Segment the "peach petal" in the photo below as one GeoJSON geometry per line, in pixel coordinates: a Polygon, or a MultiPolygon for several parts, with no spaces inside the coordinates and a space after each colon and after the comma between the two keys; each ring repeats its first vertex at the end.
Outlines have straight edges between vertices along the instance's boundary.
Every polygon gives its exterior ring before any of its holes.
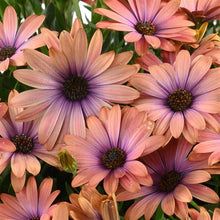
{"type": "Polygon", "coordinates": [[[49,49],[52,47],[58,50],[60,49],[60,43],[57,37],[58,33],[55,32],[48,29],[44,27],[42,27],[41,30],[41,32],[43,36],[44,41],[49,49]]]}
{"type": "Polygon", "coordinates": [[[25,21],[23,22],[18,30],[17,34],[17,38],[15,43],[15,47],[18,47],[34,33],[40,26],[43,22],[45,18],[45,15],[39,15],[41,16],[33,15],[29,15],[31,16],[27,17],[25,21]]]}
{"type": "Polygon", "coordinates": [[[142,56],[148,53],[149,46],[150,46],[148,42],[146,41],[144,37],[142,37],[139,41],[135,42],[134,41],[135,50],[139,56],[142,56]]]}
{"type": "Polygon", "coordinates": [[[111,172],[105,177],[104,182],[104,189],[107,194],[114,193],[115,193],[118,187],[119,179],[114,177],[114,172],[111,172]]]}
{"type": "Polygon", "coordinates": [[[70,134],[73,134],[78,136],[85,137],[86,135],[86,129],[85,120],[82,109],[81,105],[77,102],[75,102],[72,107],[73,107],[72,110],[70,118],[70,125],[69,130],[70,134]]]}
{"type": "Polygon", "coordinates": [[[159,38],[155,36],[146,35],[144,36],[146,41],[155,49],[158,49],[160,47],[161,43],[159,38]]]}
{"type": "Polygon", "coordinates": [[[135,32],[131,32],[127,34],[124,36],[124,40],[128,42],[135,42],[139,41],[142,37],[142,35],[134,31],[135,32]]]}
{"type": "Polygon", "coordinates": [[[99,146],[100,150],[101,150],[102,148],[103,152],[105,152],[107,147],[110,147],[110,141],[107,133],[105,128],[101,122],[98,118],[94,116],[91,116],[87,118],[87,124],[88,128],[90,131],[93,137],[99,146]]]}
{"type": "Polygon", "coordinates": [[[182,181],[185,184],[196,184],[208,181],[211,177],[209,173],[205,171],[201,170],[194,170],[196,171],[192,171],[186,175],[184,177],[182,181]]]}
{"type": "Polygon", "coordinates": [[[23,189],[25,182],[26,177],[26,173],[24,173],[24,175],[20,177],[15,176],[15,175],[12,171],[11,174],[11,183],[13,188],[16,193],[21,191],[23,189]]]}
{"type": "Polygon", "coordinates": [[[78,18],[77,17],[73,23],[72,27],[71,28],[70,34],[73,39],[76,33],[77,33],[79,29],[83,29],[83,26],[80,19],[78,18]]]}
{"type": "Polygon", "coordinates": [[[218,152],[213,152],[209,157],[208,162],[209,166],[211,166],[219,162],[220,160],[220,151],[216,151],[218,152]]]}
{"type": "Polygon", "coordinates": [[[0,151],[11,152],[12,152],[16,151],[16,147],[15,146],[10,140],[2,138],[0,138],[0,151]]]}
{"type": "Polygon", "coordinates": [[[219,196],[211,189],[206,186],[204,186],[200,184],[196,184],[192,185],[188,185],[188,187],[191,192],[193,197],[197,198],[208,203],[218,203],[219,201],[219,196]]]}
{"type": "Polygon", "coordinates": [[[25,174],[26,168],[25,156],[21,153],[17,153],[13,154],[13,155],[11,159],[11,167],[13,174],[19,178],[20,176],[20,178],[25,174]]]}
{"type": "Polygon", "coordinates": [[[220,217],[220,209],[219,208],[215,208],[213,215],[213,220],[218,220],[220,217]]]}
{"type": "Polygon", "coordinates": [[[175,188],[174,193],[174,195],[175,199],[176,199],[182,202],[191,202],[192,200],[192,195],[190,191],[185,185],[181,184],[180,184],[175,188]]]}
{"type": "Polygon", "coordinates": [[[40,172],[41,167],[40,163],[36,157],[30,154],[31,155],[26,155],[25,160],[26,164],[26,168],[28,172],[35,176],[40,172]]]}
{"type": "Polygon", "coordinates": [[[126,169],[126,171],[134,175],[135,176],[147,176],[148,174],[148,172],[146,166],[142,163],[138,161],[132,160],[134,161],[127,161],[124,165],[124,169],[126,169]]]}
{"type": "Polygon", "coordinates": [[[122,84],[128,81],[132,75],[136,74],[138,72],[139,68],[139,66],[137,65],[120,65],[122,66],[117,66],[111,67],[104,72],[98,76],[94,78],[89,82],[96,85],[98,84],[100,85],[111,84],[122,84]]]}
{"type": "Polygon", "coordinates": [[[84,64],[86,60],[87,54],[87,48],[88,46],[86,33],[85,33],[84,29],[80,29],[76,34],[74,38],[73,45],[73,53],[75,58],[75,62],[77,73],[80,75],[82,73],[82,69],[84,64]]]}
{"type": "Polygon", "coordinates": [[[166,213],[168,215],[172,215],[174,214],[175,206],[175,201],[174,197],[172,193],[169,193],[169,194],[165,196],[165,199],[164,197],[161,203],[161,207],[164,213],[166,213]]]}
{"type": "Polygon", "coordinates": [[[86,69],[84,71],[84,76],[85,76],[89,78],[93,78],[93,77],[97,76],[103,72],[107,69],[109,68],[109,67],[112,63],[114,59],[115,55],[114,51],[112,51],[102,54],[96,58],[92,64],[86,69]]]}
{"type": "Polygon", "coordinates": [[[161,8],[159,12],[157,14],[152,22],[156,25],[166,21],[168,19],[176,13],[178,9],[180,4],[180,0],[173,0],[169,1],[166,5],[165,3],[165,6],[161,8]]]}
{"type": "Polygon", "coordinates": [[[126,190],[133,193],[139,192],[141,188],[139,184],[140,183],[136,181],[138,180],[134,177],[133,177],[132,173],[131,176],[128,172],[126,175],[121,178],[120,179],[120,185],[126,190]]]}
{"type": "Polygon", "coordinates": [[[139,97],[139,92],[136,90],[130,87],[128,87],[124,85],[104,85],[106,86],[101,86],[98,88],[94,89],[95,92],[97,92],[97,96],[98,96],[103,99],[106,100],[113,102],[125,104],[131,103],[131,102],[139,97]]]}
{"type": "Polygon", "coordinates": [[[203,130],[205,129],[206,125],[205,121],[201,114],[198,111],[191,109],[184,111],[184,116],[187,121],[190,125],[196,129],[203,130]]]}
{"type": "Polygon", "coordinates": [[[184,123],[184,118],[182,112],[175,112],[172,117],[170,123],[170,129],[171,133],[174,138],[178,138],[182,132],[183,131],[184,123]]]}
{"type": "Polygon", "coordinates": [[[25,69],[22,69],[14,71],[15,76],[16,74],[16,79],[21,82],[32,87],[40,89],[54,89],[59,86],[60,86],[60,83],[57,82],[53,76],[47,75],[43,73],[36,70],[25,69]],[[33,77],[30,77],[31,76],[33,77]]]}
{"type": "Polygon", "coordinates": [[[6,71],[8,69],[9,63],[9,58],[5,59],[5,60],[0,62],[0,71],[6,71]]]}
{"type": "Polygon", "coordinates": [[[192,65],[190,69],[190,71],[187,82],[186,89],[191,88],[192,88],[199,83],[198,82],[202,79],[209,69],[211,65],[212,61],[213,60],[209,57],[203,56],[199,56],[192,61],[192,65]]]}
{"type": "Polygon", "coordinates": [[[17,16],[16,12],[12,6],[8,6],[5,10],[3,20],[3,26],[7,43],[7,44],[11,46],[13,45],[17,30],[17,16]]]}
{"type": "Polygon", "coordinates": [[[67,59],[62,51],[57,50],[52,47],[52,48],[49,49],[49,53],[51,61],[58,71],[64,75],[67,75],[70,71],[71,73],[70,69],[67,59]]]}
{"type": "Polygon", "coordinates": [[[102,33],[99,29],[93,34],[95,35],[93,35],[88,48],[87,59],[85,68],[88,68],[95,60],[100,54],[101,53],[103,41],[102,33]]]}
{"type": "Polygon", "coordinates": [[[178,77],[179,81],[179,84],[180,88],[185,88],[185,87],[188,77],[191,61],[190,55],[188,51],[184,50],[181,50],[178,54],[176,58],[176,60],[174,64],[174,67],[177,72],[178,77]]]}

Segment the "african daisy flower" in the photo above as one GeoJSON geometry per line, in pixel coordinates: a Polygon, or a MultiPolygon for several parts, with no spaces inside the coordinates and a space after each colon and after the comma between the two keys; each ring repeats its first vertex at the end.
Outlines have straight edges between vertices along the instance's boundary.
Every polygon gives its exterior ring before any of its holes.
{"type": "Polygon", "coordinates": [[[68,135],[64,136],[64,142],[68,145],[64,148],[71,153],[78,163],[78,171],[72,182],[72,187],[76,187],[88,183],[95,188],[103,179],[104,181],[104,188],[107,194],[117,191],[119,182],[126,190],[134,192],[140,190],[140,184],[151,185],[152,183],[151,177],[149,176],[146,167],[137,159],[143,154],[147,154],[157,149],[164,144],[164,137],[159,135],[149,137],[154,126],[153,122],[148,120],[147,117],[146,112],[138,112],[136,108],[125,107],[122,111],[118,104],[109,109],[105,106],[100,110],[99,117],[93,116],[88,117],[87,119],[88,131],[87,129],[86,139],[78,136],[68,135]]]}
{"type": "Polygon", "coordinates": [[[220,4],[219,0],[181,0],[181,2],[180,6],[182,9],[189,17],[193,22],[203,22],[211,20],[216,20],[220,19],[220,4]]]}
{"type": "Polygon", "coordinates": [[[50,220],[53,215],[54,210],[57,205],[51,205],[58,195],[59,193],[59,189],[51,193],[53,182],[52,178],[47,178],[42,181],[40,185],[38,191],[36,181],[34,177],[30,177],[27,182],[27,186],[23,188],[21,192],[16,193],[16,198],[13,196],[4,193],[0,195],[0,197],[3,203],[0,204],[0,220],[28,220],[26,219],[34,220],[50,220]]]}
{"type": "MultiPolygon", "coordinates": [[[[191,218],[189,219],[194,220],[211,220],[211,218],[208,212],[204,207],[200,207],[200,212],[194,209],[189,209],[189,213],[191,218]]],[[[213,215],[212,220],[219,220],[220,218],[220,210],[219,208],[215,208],[214,211],[213,215]]]]}
{"type": "Polygon", "coordinates": [[[195,42],[195,31],[188,27],[195,25],[190,21],[188,21],[184,15],[175,13],[179,10],[180,0],[172,0],[169,2],[161,5],[161,0],[129,0],[128,3],[124,0],[119,1],[117,0],[104,0],[105,4],[112,10],[101,8],[96,8],[94,12],[110,18],[115,21],[100,21],[95,25],[99,28],[105,28],[113,30],[121,31],[125,31],[130,32],[124,36],[125,41],[135,43],[135,49],[138,54],[141,55],[145,54],[148,50],[150,44],[154,49],[161,48],[164,50],[173,51],[176,51],[175,45],[168,40],[175,40],[185,42],[195,42]]]}
{"type": "MultiPolygon", "coordinates": [[[[110,195],[102,195],[94,188],[92,188],[88,185],[84,185],[81,190],[79,194],[72,193],[69,197],[69,199],[71,203],[66,203],[67,208],[68,206],[69,214],[70,218],[76,220],[119,220],[119,216],[118,211],[115,195],[114,194],[110,195]]],[[[65,208],[63,205],[63,209],[62,211],[60,207],[60,211],[62,214],[62,212],[65,208]]],[[[54,220],[60,220],[58,218],[54,220]]],[[[68,220],[69,218],[65,219],[63,220],[68,220]]]]}
{"type": "Polygon", "coordinates": [[[150,66],[148,68],[150,74],[142,73],[137,74],[129,81],[133,86],[142,92],[142,97],[137,100],[134,104],[138,109],[147,111],[151,120],[157,120],[154,132],[156,134],[166,134],[168,138],[172,136],[178,138],[182,132],[184,136],[190,143],[195,143],[198,138],[198,130],[205,130],[207,122],[212,118],[211,114],[220,112],[219,94],[220,84],[220,68],[209,69],[212,63],[212,58],[201,55],[192,60],[188,51],[182,49],[178,54],[173,65],[166,63],[150,66]]]}
{"type": "Polygon", "coordinates": [[[36,31],[44,21],[45,17],[44,15],[36,16],[38,15],[30,15],[20,26],[17,30],[18,23],[17,25],[17,16],[15,11],[12,6],[8,6],[5,10],[3,19],[3,23],[0,21],[0,71],[4,71],[8,69],[9,64],[16,66],[21,66],[26,64],[26,61],[23,55],[23,48],[30,48],[34,49],[45,45],[42,37],[40,34],[31,38],[30,38],[36,31]]]}
{"type": "Polygon", "coordinates": [[[193,197],[209,203],[219,203],[219,196],[211,189],[199,183],[207,182],[211,178],[210,174],[206,171],[207,166],[207,160],[196,162],[189,161],[187,157],[193,146],[183,138],[179,139],[173,139],[164,147],[142,158],[141,160],[146,166],[153,180],[153,186],[142,186],[140,191],[136,193],[128,192],[121,188],[118,192],[116,197],[117,201],[123,201],[138,198],[140,198],[130,206],[125,215],[125,219],[135,220],[144,215],[146,220],[150,219],[161,202],[161,207],[164,213],[170,216],[174,214],[181,219],[187,219],[188,213],[188,208],[187,203],[192,201],[193,197]]]}
{"type": "Polygon", "coordinates": [[[110,107],[113,102],[126,104],[131,102],[139,96],[139,92],[136,90],[123,84],[133,75],[137,73],[139,69],[139,65],[127,65],[132,56],[132,52],[125,52],[117,55],[112,51],[102,54],[101,53],[103,38],[100,30],[96,31],[87,50],[87,39],[85,31],[80,27],[74,35],[64,31],[62,32],[59,39],[60,49],[52,47],[49,50],[49,57],[35,50],[26,49],[24,52],[28,65],[33,69],[22,69],[14,71],[14,77],[21,82],[35,88],[21,93],[13,99],[11,103],[15,106],[26,108],[16,118],[20,120],[31,120],[36,118],[40,118],[39,133],[39,140],[48,150],[52,149],[57,141],[61,142],[64,135],[68,133],[84,137],[86,129],[85,121],[85,117],[91,115],[97,115],[99,110],[102,106],[106,106],[110,107]]]}
{"type": "MultiPolygon", "coordinates": [[[[4,117],[0,120],[0,134],[2,138],[0,138],[0,148],[2,152],[0,152],[0,174],[4,170],[9,163],[11,164],[11,182],[13,187],[16,192],[20,191],[23,187],[25,182],[26,176],[26,170],[33,175],[37,175],[40,171],[41,167],[40,163],[37,158],[41,159],[47,163],[53,166],[58,166],[57,160],[58,146],[52,151],[48,152],[43,146],[39,144],[38,137],[38,122],[34,121],[26,122],[19,122],[15,121],[15,115],[24,109],[13,107],[9,104],[9,114],[4,117]]],[[[10,104],[11,99],[19,93],[15,90],[10,92],[8,100],[10,104]]]]}

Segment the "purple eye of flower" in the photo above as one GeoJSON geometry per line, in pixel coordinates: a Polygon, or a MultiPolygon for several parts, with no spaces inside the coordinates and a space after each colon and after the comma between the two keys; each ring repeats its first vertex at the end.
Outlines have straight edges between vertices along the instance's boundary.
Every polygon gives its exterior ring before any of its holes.
{"type": "Polygon", "coordinates": [[[172,170],[166,173],[162,176],[160,181],[159,184],[159,189],[163,192],[169,192],[173,191],[178,184],[179,184],[182,179],[182,177],[181,173],[176,172],[175,170],[172,170]]]}
{"type": "Polygon", "coordinates": [[[34,217],[29,220],[40,220],[40,218],[38,217],[34,217]]]}
{"type": "Polygon", "coordinates": [[[117,168],[118,167],[122,167],[124,164],[126,159],[126,155],[124,151],[122,149],[118,148],[111,148],[110,150],[106,151],[102,158],[103,164],[106,168],[111,169],[117,168]]]}
{"type": "Polygon", "coordinates": [[[22,134],[20,135],[16,135],[15,137],[11,138],[11,140],[14,144],[16,146],[17,152],[22,152],[20,153],[26,154],[30,152],[33,148],[34,146],[33,139],[30,137],[25,136],[27,135],[22,134]]]}
{"type": "Polygon", "coordinates": [[[13,55],[15,54],[16,50],[14,47],[12,47],[8,46],[10,47],[5,47],[0,49],[0,61],[4,61],[5,59],[9,58],[13,55]]]}
{"type": "Polygon", "coordinates": [[[63,89],[62,90],[68,100],[73,101],[79,101],[83,99],[87,96],[89,87],[88,83],[86,79],[80,76],[73,76],[66,79],[63,85],[63,89]]]}
{"type": "Polygon", "coordinates": [[[193,99],[192,94],[192,93],[182,89],[177,89],[177,90],[171,93],[168,98],[168,104],[171,109],[175,112],[179,111],[183,111],[187,109],[191,104],[193,99]]]}
{"type": "Polygon", "coordinates": [[[153,35],[155,32],[155,28],[154,24],[153,24],[150,22],[144,21],[146,22],[140,21],[135,25],[135,29],[136,29],[138,33],[145,35],[153,35]]]}

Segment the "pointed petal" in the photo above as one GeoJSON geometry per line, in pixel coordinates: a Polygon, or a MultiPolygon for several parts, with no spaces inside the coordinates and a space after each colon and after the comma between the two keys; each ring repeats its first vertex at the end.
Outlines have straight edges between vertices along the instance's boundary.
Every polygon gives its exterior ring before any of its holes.
{"type": "Polygon", "coordinates": [[[8,6],[5,10],[3,20],[3,26],[7,43],[8,45],[13,46],[17,30],[17,16],[16,12],[12,6],[8,6]]]}
{"type": "Polygon", "coordinates": [[[190,191],[185,185],[181,184],[180,184],[175,188],[174,193],[174,195],[175,199],[176,199],[182,202],[191,202],[192,200],[192,195],[190,191]]]}
{"type": "Polygon", "coordinates": [[[184,123],[184,118],[182,112],[175,112],[172,117],[170,123],[170,129],[171,133],[174,138],[178,138],[182,132],[183,131],[184,123]]]}
{"type": "Polygon", "coordinates": [[[18,28],[17,36],[15,44],[15,47],[18,47],[30,37],[40,26],[43,22],[45,18],[45,15],[39,15],[41,16],[34,15],[30,15],[30,16],[26,18],[26,19],[21,25],[19,29],[18,28]]]}
{"type": "Polygon", "coordinates": [[[173,193],[169,193],[169,194],[165,196],[165,199],[164,197],[161,203],[161,207],[164,213],[166,213],[166,214],[171,216],[172,215],[174,214],[175,206],[175,202],[174,198],[173,193]]]}

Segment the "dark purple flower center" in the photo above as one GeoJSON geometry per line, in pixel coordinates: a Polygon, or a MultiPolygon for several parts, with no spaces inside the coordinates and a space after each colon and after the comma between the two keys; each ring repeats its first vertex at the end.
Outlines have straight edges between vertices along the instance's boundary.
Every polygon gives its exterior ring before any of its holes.
{"type": "Polygon", "coordinates": [[[63,89],[62,90],[68,100],[73,101],[80,101],[86,97],[89,91],[88,92],[89,87],[88,83],[86,79],[80,76],[73,76],[66,79],[63,85],[63,89]]]}
{"type": "Polygon", "coordinates": [[[182,174],[175,171],[176,170],[172,170],[166,173],[162,176],[160,181],[159,183],[159,187],[160,191],[165,192],[169,192],[173,191],[178,184],[179,184],[182,179],[182,174]]]}
{"type": "Polygon", "coordinates": [[[103,165],[107,168],[109,169],[113,169],[118,167],[122,167],[124,164],[126,159],[126,155],[124,151],[122,149],[118,148],[111,148],[111,149],[105,152],[102,158],[103,165]]]}
{"type": "Polygon", "coordinates": [[[136,29],[138,33],[145,35],[153,35],[155,32],[155,25],[150,22],[144,21],[137,21],[139,22],[135,25],[135,29],[136,29]]]}
{"type": "Polygon", "coordinates": [[[181,89],[177,89],[177,90],[171,93],[168,98],[168,106],[175,112],[179,111],[183,111],[190,107],[191,103],[192,103],[193,99],[192,93],[186,90],[181,89]]]}
{"type": "Polygon", "coordinates": [[[40,218],[38,217],[33,217],[30,219],[28,218],[27,220],[40,220],[40,218]]]}
{"type": "Polygon", "coordinates": [[[19,135],[14,136],[16,137],[11,138],[11,140],[14,144],[16,147],[16,152],[19,152],[25,154],[29,153],[33,148],[34,146],[33,140],[32,138],[27,136],[23,134],[19,135]]]}
{"type": "Polygon", "coordinates": [[[8,46],[8,47],[1,48],[0,51],[0,61],[4,61],[5,59],[9,58],[13,55],[14,55],[16,51],[17,50],[13,47],[8,46]]]}

